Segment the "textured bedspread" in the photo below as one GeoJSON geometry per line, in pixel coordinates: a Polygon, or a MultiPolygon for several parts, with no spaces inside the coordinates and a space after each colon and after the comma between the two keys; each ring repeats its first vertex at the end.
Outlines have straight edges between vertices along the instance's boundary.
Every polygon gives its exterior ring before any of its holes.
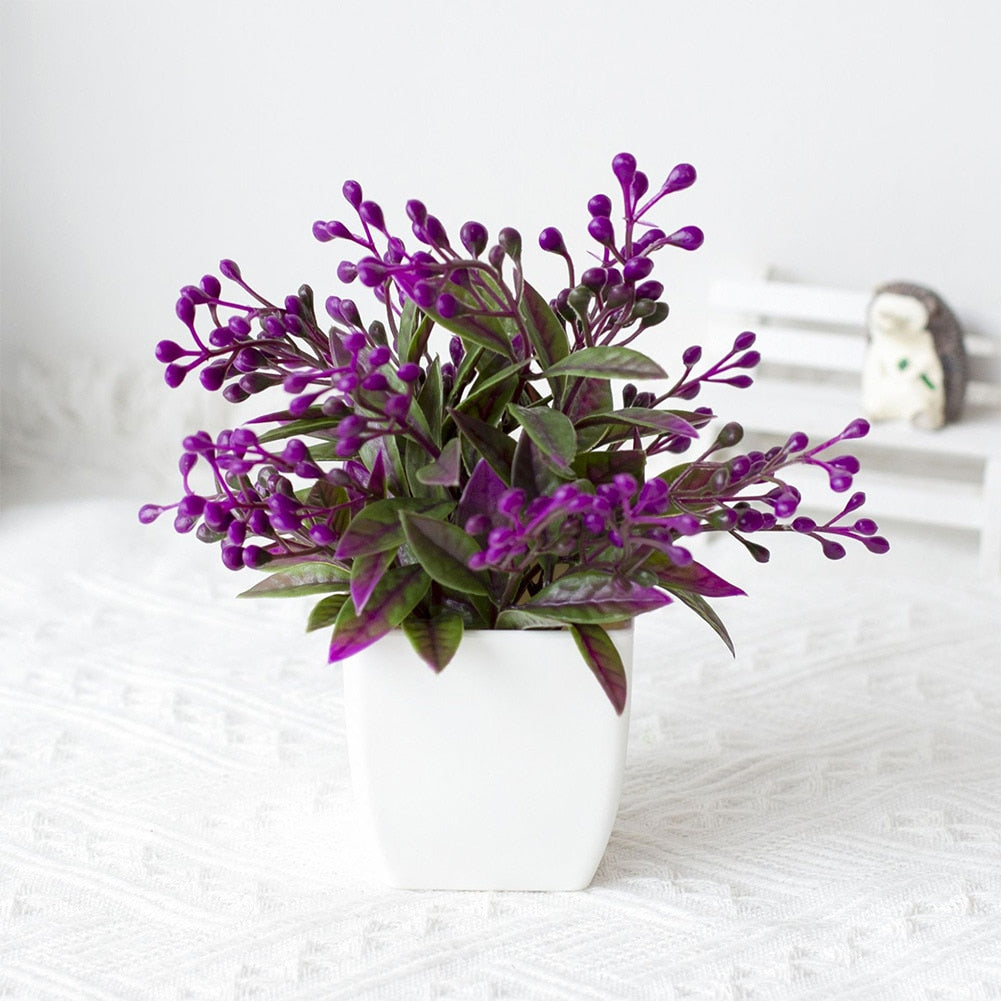
{"type": "Polygon", "coordinates": [[[590,890],[569,894],[407,892],[385,889],[370,879],[349,792],[339,674],[325,663],[323,634],[303,635],[306,603],[232,600],[250,581],[219,568],[215,551],[174,535],[167,524],[139,527],[131,504],[104,502],[7,511],[0,518],[0,997],[6,1001],[486,999],[975,999],[1001,999],[1001,589],[969,576],[972,558],[943,544],[829,565],[807,546],[789,546],[764,573],[737,552],[716,563],[752,593],[721,607],[739,648],[736,661],[695,617],[679,607],[640,620],[629,759],[621,809],[607,854],[590,890]]]}

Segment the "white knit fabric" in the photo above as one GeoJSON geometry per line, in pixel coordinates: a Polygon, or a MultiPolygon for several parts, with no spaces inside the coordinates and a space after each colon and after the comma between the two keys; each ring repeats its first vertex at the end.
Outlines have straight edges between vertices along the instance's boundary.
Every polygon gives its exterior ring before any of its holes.
{"type": "Polygon", "coordinates": [[[767,569],[713,546],[713,558],[752,595],[719,603],[739,645],[736,661],[685,608],[670,608],[639,620],[630,751],[621,811],[604,861],[590,890],[572,894],[408,892],[385,889],[370,878],[349,792],[339,674],[325,663],[323,634],[303,634],[308,602],[234,600],[251,579],[219,568],[215,549],[174,537],[168,523],[139,527],[133,504],[92,502],[18,508],[0,515],[0,998],[4,1001],[422,1001],[426,999],[621,1001],[652,999],[998,999],[1001,987],[1001,590],[966,573],[973,560],[959,544],[878,559],[858,550],[840,565],[828,565],[806,540],[790,540],[767,569]]]}

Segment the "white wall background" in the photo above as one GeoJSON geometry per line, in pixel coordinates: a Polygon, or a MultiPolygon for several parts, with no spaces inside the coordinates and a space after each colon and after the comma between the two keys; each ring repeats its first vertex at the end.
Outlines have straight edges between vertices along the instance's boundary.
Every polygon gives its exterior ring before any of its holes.
{"type": "MultiPolygon", "coordinates": [[[[208,419],[196,384],[168,392],[151,353],[156,340],[180,333],[172,312],[177,289],[232,256],[263,290],[282,295],[307,280],[325,295],[333,290],[338,250],[311,240],[311,221],[345,215],[339,184],[355,176],[398,222],[405,199],[417,196],[454,227],[472,216],[493,228],[511,223],[532,239],[544,225],[559,225],[577,249],[585,248],[586,198],[609,187],[609,161],[618,150],[632,150],[655,182],[678,160],[696,163],[701,181],[667,203],[663,224],[698,223],[709,237],[701,251],[660,264],[674,313],[658,344],[644,346],[667,362],[703,329],[706,289],[712,277],[777,267],[791,277],[858,288],[899,277],[925,282],[942,293],[972,328],[989,328],[1001,314],[1001,6],[993,0],[755,0],[751,2],[468,2],[162,3],[4,0],[2,11],[2,365],[4,498],[7,503],[76,491],[149,492],[170,466],[186,420],[208,419]]],[[[538,255],[542,275],[558,274],[538,255]]]]}

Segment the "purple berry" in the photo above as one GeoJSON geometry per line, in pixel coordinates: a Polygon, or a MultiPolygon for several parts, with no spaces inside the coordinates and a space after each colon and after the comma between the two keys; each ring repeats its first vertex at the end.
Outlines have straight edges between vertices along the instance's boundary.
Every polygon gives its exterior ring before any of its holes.
{"type": "Polygon", "coordinates": [[[671,171],[661,188],[661,192],[666,194],[689,187],[696,181],[696,169],[690,164],[686,163],[682,163],[675,166],[671,171]]]}
{"type": "Polygon", "coordinates": [[[187,353],[175,342],[170,340],[162,340],[156,345],[155,352],[155,356],[157,360],[163,363],[168,363],[173,362],[187,353]]]}
{"type": "Polygon", "coordinates": [[[446,319],[454,317],[459,311],[460,307],[457,299],[451,293],[443,293],[437,297],[435,304],[435,308],[439,315],[446,319]]]}
{"type": "Polygon", "coordinates": [[[624,152],[618,154],[613,158],[612,165],[613,172],[623,186],[629,185],[636,171],[636,159],[631,153],[624,152]]]}
{"type": "Polygon", "coordinates": [[[378,346],[369,353],[367,361],[370,366],[374,368],[378,368],[388,363],[391,358],[391,352],[389,348],[385,346],[378,346]]]}
{"type": "Polygon", "coordinates": [[[419,226],[423,226],[428,215],[426,207],[420,200],[412,199],[406,203],[405,209],[407,215],[414,224],[419,226]]]}
{"type": "Polygon", "coordinates": [[[460,240],[465,248],[474,258],[478,258],[485,248],[488,242],[488,233],[486,229],[480,222],[468,221],[462,227],[460,231],[460,240]]]}
{"type": "Polygon", "coordinates": [[[612,210],[612,203],[610,198],[604,194],[597,194],[590,199],[587,206],[589,213],[593,216],[609,217],[612,210]]]}
{"type": "Polygon", "coordinates": [[[541,232],[539,238],[539,246],[546,252],[565,254],[566,249],[563,237],[559,230],[553,227],[548,227],[541,232]]]}
{"type": "Polygon", "coordinates": [[[397,419],[401,419],[405,417],[409,411],[410,405],[410,397],[400,394],[389,397],[386,401],[383,408],[385,414],[389,417],[397,419]]]}
{"type": "Polygon", "coordinates": [[[696,226],[685,226],[666,237],[666,241],[670,244],[685,250],[693,251],[698,249],[704,243],[704,234],[700,228],[696,226]]]}
{"type": "Polygon", "coordinates": [[[623,279],[625,283],[632,284],[645,278],[648,277],[654,266],[653,261],[648,257],[641,257],[633,257],[627,261],[623,269],[623,279]]]}
{"type": "Polygon", "coordinates": [[[614,239],[614,228],[611,222],[607,217],[599,216],[594,216],[588,224],[588,232],[597,242],[603,245],[609,245],[613,243],[614,239]]]}
{"type": "Polygon", "coordinates": [[[342,194],[354,210],[358,210],[362,202],[362,187],[357,181],[351,180],[346,180],[342,186],[342,194]]]}
{"type": "Polygon", "coordinates": [[[373,201],[363,201],[358,207],[359,215],[363,222],[372,227],[381,231],[385,232],[385,225],[383,212],[380,206],[373,201]]]}
{"type": "Polygon", "coordinates": [[[146,504],[141,507],[138,513],[138,519],[143,524],[149,524],[156,520],[164,511],[163,507],[151,504],[146,504]]]}

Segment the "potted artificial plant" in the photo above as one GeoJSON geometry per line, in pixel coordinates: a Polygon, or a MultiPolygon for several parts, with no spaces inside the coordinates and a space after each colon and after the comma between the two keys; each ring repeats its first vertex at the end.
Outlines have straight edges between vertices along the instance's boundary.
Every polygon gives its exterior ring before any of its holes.
{"type": "Polygon", "coordinates": [[[632,155],[615,156],[616,198],[600,193],[587,202],[592,253],[578,269],[557,229],[543,229],[538,244],[566,261],[567,285],[548,295],[532,286],[523,272],[521,235],[507,227],[493,238],[475,221],[452,234],[417,200],[405,204],[414,240],[394,236],[380,208],[351,180],[342,189],[357,221],[314,223],[314,237],[350,248],[336,275],[373,296],[365,317],[354,299],[331,294],[319,313],[309,286],[274,303],[250,287],[233,261],[223,260],[219,270],[234,292],[212,274],[181,290],[176,312],[191,338],[186,346],[164,339],[155,348],[171,387],[197,369],[202,386],[235,402],[267,398],[261,415],[235,429],[186,437],[180,465],[185,494],[175,505],[143,507],[142,522],[172,509],[176,529],[220,545],[224,565],[267,572],[246,596],[319,595],[307,627],[331,629],[330,660],[345,661],[346,707],[353,776],[389,881],[403,886],[565,888],[588,885],[604,849],[618,805],[628,718],[632,619],[674,601],[688,606],[733,647],[709,599],[744,593],[693,558],[685,540],[708,533],[726,534],[764,562],[763,534],[790,533],[818,542],[825,557],[840,558],[849,539],[878,554],[889,548],[871,520],[857,517],[860,492],[823,524],[796,512],[801,496],[787,477],[809,465],[826,470],[833,492],[848,492],[859,462],[836,447],[868,431],[861,419],[817,446],[799,432],[768,451],[737,452],[742,429],[694,402],[707,384],[748,387],[758,358],[752,332],[741,332],[723,357],[706,363],[698,346],[685,349],[671,374],[632,344],[669,314],[653,263],[664,248],[697,249],[704,237],[693,225],[665,233],[647,218],[666,196],[692,185],[696,171],[682,163],[653,191],[632,155]],[[197,486],[196,465],[210,474],[197,486]]]}

